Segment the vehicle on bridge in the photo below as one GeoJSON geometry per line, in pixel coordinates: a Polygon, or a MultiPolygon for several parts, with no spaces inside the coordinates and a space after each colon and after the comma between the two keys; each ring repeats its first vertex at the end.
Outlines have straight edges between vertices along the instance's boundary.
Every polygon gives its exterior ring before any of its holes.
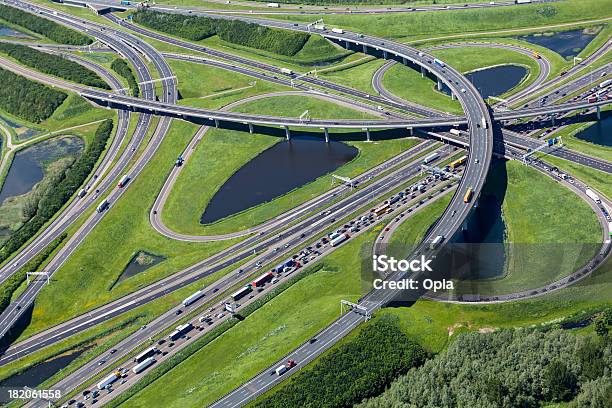
{"type": "Polygon", "coordinates": [[[465,155],[456,160],[451,163],[450,166],[451,169],[455,169],[460,166],[466,163],[467,159],[467,155],[465,155]]]}
{"type": "Polygon", "coordinates": [[[468,203],[470,202],[473,195],[473,191],[472,187],[469,187],[464,196],[464,203],[468,203]]]}

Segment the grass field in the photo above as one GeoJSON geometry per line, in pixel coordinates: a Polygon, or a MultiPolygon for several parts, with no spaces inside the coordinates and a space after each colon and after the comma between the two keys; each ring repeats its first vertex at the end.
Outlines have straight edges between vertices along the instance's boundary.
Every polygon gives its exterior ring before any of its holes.
{"type": "MultiPolygon", "coordinates": [[[[476,69],[503,64],[513,64],[528,67],[528,75],[514,88],[503,95],[506,96],[521,89],[533,82],[537,77],[540,69],[538,64],[532,58],[514,51],[498,49],[492,50],[484,47],[462,47],[450,49],[436,50],[431,53],[462,72],[468,72],[476,69]]],[[[402,98],[422,105],[457,114],[462,112],[460,102],[451,100],[450,96],[437,91],[435,82],[427,77],[422,77],[420,73],[410,68],[397,64],[386,72],[383,78],[383,86],[392,93],[402,98]]]]}
{"type": "MultiPolygon", "coordinates": [[[[167,239],[154,232],[149,222],[149,210],[162,183],[173,164],[175,158],[195,132],[196,126],[175,119],[170,131],[153,159],[138,178],[133,181],[120,201],[112,204],[110,209],[104,218],[69,259],[54,275],[54,284],[45,288],[38,297],[33,313],[32,322],[22,336],[26,336],[130,292],[151,282],[194,263],[232,243],[227,241],[221,243],[201,244],[189,243],[167,239]],[[134,254],[140,250],[166,256],[168,260],[109,289],[134,254]],[[72,295],[79,292],[79,296],[72,295]]],[[[74,232],[75,226],[69,231],[74,232]]]]}
{"type": "MultiPolygon", "coordinates": [[[[339,26],[351,31],[362,32],[377,36],[405,40],[410,40],[429,37],[439,37],[449,34],[515,29],[558,24],[590,19],[599,19],[610,16],[609,8],[605,9],[605,4],[609,4],[609,0],[570,0],[562,2],[544,5],[538,4],[515,7],[507,7],[439,12],[431,12],[361,15],[324,15],[326,25],[339,26]]],[[[316,15],[293,15],[281,17],[282,19],[306,22],[310,22],[320,18],[316,15]]]]}
{"type": "Polygon", "coordinates": [[[186,360],[122,405],[132,407],[142,407],[160,404],[170,408],[208,404],[250,377],[310,337],[338,316],[340,299],[355,300],[360,296],[360,259],[354,253],[375,236],[371,233],[359,237],[325,259],[321,270],[302,279],[186,360]],[[164,383],[164,393],[159,392],[160,382],[164,383]]]}
{"type": "MultiPolygon", "coordinates": [[[[588,245],[584,248],[581,244],[595,244],[601,241],[600,226],[590,207],[570,191],[553,180],[517,162],[497,162],[491,169],[482,195],[492,195],[502,202],[502,212],[505,225],[505,243],[509,244],[507,248],[506,271],[503,277],[487,280],[480,288],[482,294],[497,293],[510,293],[537,287],[571,273],[593,255],[594,246],[588,245]],[[559,218],[559,214],[564,214],[562,222],[559,218]],[[555,211],[546,211],[552,207],[555,211]]],[[[420,241],[431,224],[446,207],[437,202],[430,210],[417,215],[399,227],[391,242],[404,246],[408,247],[420,241]]],[[[466,293],[473,283],[469,282],[463,286],[458,284],[458,290],[466,293]]]]}
{"type": "Polygon", "coordinates": [[[580,165],[569,161],[552,156],[547,155],[542,157],[543,160],[554,165],[587,183],[592,187],[609,198],[612,198],[612,183],[610,183],[610,175],[607,173],[580,165]]]}
{"type": "MultiPolygon", "coordinates": [[[[296,205],[313,197],[330,188],[329,178],[324,176],[304,186],[264,204],[260,205],[207,227],[203,227],[198,223],[202,212],[215,193],[233,173],[261,152],[281,140],[274,136],[216,129],[210,129],[200,143],[179,177],[170,195],[162,216],[166,225],[176,231],[201,234],[236,231],[262,222],[296,205]]],[[[298,96],[283,96],[255,101],[240,107],[242,111],[297,116],[305,109],[309,109],[313,117],[329,118],[336,117],[360,117],[360,113],[324,101],[298,96]]],[[[334,171],[335,174],[351,177],[364,171],[416,144],[416,139],[400,139],[372,143],[352,141],[347,143],[360,149],[358,156],[349,163],[334,171]]]]}

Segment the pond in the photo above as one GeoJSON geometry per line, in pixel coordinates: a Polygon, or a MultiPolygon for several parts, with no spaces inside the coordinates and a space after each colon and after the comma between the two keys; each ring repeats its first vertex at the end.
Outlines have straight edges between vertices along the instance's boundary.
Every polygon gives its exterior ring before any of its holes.
{"type": "Polygon", "coordinates": [[[583,130],[579,132],[575,135],[576,138],[582,140],[596,144],[609,147],[612,146],[612,116],[608,116],[583,130]]]}
{"type": "MultiPolygon", "coordinates": [[[[56,357],[46,361],[27,369],[23,372],[10,377],[0,383],[0,389],[19,389],[25,387],[33,388],[37,386],[53,376],[59,371],[67,366],[84,352],[88,349],[84,348],[74,352],[56,357]]],[[[0,394],[0,403],[4,403],[9,402],[7,393],[4,392],[0,394]]]]}
{"type": "Polygon", "coordinates": [[[121,281],[145,271],[161,262],[166,259],[165,257],[152,254],[145,251],[140,251],[135,255],[134,255],[128,264],[119,278],[116,283],[122,282],[121,281]]]}
{"type": "Polygon", "coordinates": [[[34,185],[43,179],[45,164],[67,156],[74,156],[79,154],[82,150],[84,145],[82,139],[75,137],[64,137],[59,139],[43,141],[20,151],[15,154],[13,161],[0,191],[0,206],[8,198],[24,194],[30,191],[34,185]]]}
{"type": "MultiPolygon", "coordinates": [[[[468,79],[477,89],[484,99],[494,96],[500,95],[510,90],[519,84],[528,73],[527,68],[515,65],[501,65],[471,72],[464,74],[468,79]]],[[[450,96],[450,89],[444,84],[442,92],[450,96]]]]}
{"type": "Polygon", "coordinates": [[[518,37],[521,40],[547,48],[561,55],[566,59],[578,55],[595,37],[597,35],[581,29],[580,29],[549,33],[539,33],[518,37]]]}
{"type": "Polygon", "coordinates": [[[40,131],[36,129],[33,129],[15,122],[5,117],[0,116],[0,122],[4,122],[5,125],[11,127],[14,131],[16,135],[18,140],[25,140],[34,136],[40,133],[40,131]]]}
{"type": "Polygon", "coordinates": [[[33,38],[27,34],[6,26],[0,24],[0,37],[4,37],[23,38],[33,38]]]}
{"type": "Polygon", "coordinates": [[[203,224],[214,222],[223,218],[271,200],[308,183],[327,173],[334,171],[356,157],[359,149],[344,143],[333,141],[326,143],[319,138],[299,136],[277,143],[254,158],[230,177],[214,196],[206,208],[201,218],[203,224]]]}

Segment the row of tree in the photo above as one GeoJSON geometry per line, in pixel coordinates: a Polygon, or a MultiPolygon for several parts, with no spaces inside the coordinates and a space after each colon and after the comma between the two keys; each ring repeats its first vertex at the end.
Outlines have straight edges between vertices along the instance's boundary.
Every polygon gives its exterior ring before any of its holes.
{"type": "Polygon", "coordinates": [[[612,407],[612,345],[607,337],[583,336],[560,330],[545,331],[518,329],[485,334],[479,333],[462,334],[451,344],[446,352],[427,362],[421,367],[413,369],[399,379],[384,393],[361,404],[359,408],[379,408],[395,406],[412,407],[463,407],[486,408],[539,407],[558,402],[575,400],[568,406],[575,407],[612,407]]]}
{"type": "Polygon", "coordinates": [[[5,5],[0,5],[0,18],[16,25],[26,28],[31,31],[44,36],[58,43],[74,45],[87,45],[93,42],[91,38],[76,31],[49,20],[27,12],[5,5]]]}
{"type": "Polygon", "coordinates": [[[33,68],[41,72],[59,77],[70,81],[104,89],[110,89],[108,84],[94,72],[83,66],[75,62],[58,55],[42,52],[26,46],[16,44],[0,43],[0,52],[1,52],[17,60],[23,64],[33,68]]]}
{"type": "Polygon", "coordinates": [[[257,408],[280,407],[349,407],[367,397],[379,394],[399,375],[407,372],[410,368],[422,365],[427,357],[426,351],[419,345],[413,342],[402,332],[395,317],[387,315],[364,327],[357,336],[320,359],[313,367],[295,374],[288,383],[271,395],[255,404],[257,408]]]}
{"type": "Polygon", "coordinates": [[[224,40],[235,44],[267,51],[282,55],[292,56],[299,52],[310,37],[309,33],[295,32],[287,30],[270,28],[259,25],[237,20],[217,19],[199,16],[183,15],[172,13],[163,13],[146,9],[139,9],[133,16],[133,21],[146,27],[190,40],[197,41],[216,35],[224,40]]]}
{"type": "Polygon", "coordinates": [[[0,263],[4,260],[36,234],[39,229],[73,196],[89,175],[104,150],[113,129],[113,121],[109,119],[99,125],[93,139],[87,146],[82,154],[66,171],[53,188],[48,189],[47,193],[41,198],[35,215],[12,234],[0,250],[0,263]]]}
{"type": "Polygon", "coordinates": [[[111,68],[120,75],[126,79],[128,83],[131,90],[132,96],[139,96],[139,87],[133,72],[129,65],[122,59],[117,58],[111,63],[111,68]]]}
{"type": "Polygon", "coordinates": [[[38,123],[50,117],[53,113],[63,102],[68,95],[64,93],[0,68],[0,106],[3,110],[20,118],[34,123],[38,123]]]}

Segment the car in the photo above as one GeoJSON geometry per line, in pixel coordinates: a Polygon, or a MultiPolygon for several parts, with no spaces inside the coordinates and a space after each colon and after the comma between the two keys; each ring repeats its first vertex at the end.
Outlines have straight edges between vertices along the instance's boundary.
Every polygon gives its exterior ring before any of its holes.
{"type": "Polygon", "coordinates": [[[116,353],[117,350],[115,349],[111,349],[110,352],[111,355],[115,353],[116,353]]]}
{"type": "Polygon", "coordinates": [[[179,309],[175,311],[175,315],[179,315],[183,312],[179,309]]]}
{"type": "Polygon", "coordinates": [[[106,361],[105,360],[101,360],[96,364],[99,366],[103,365],[103,363],[104,365],[106,361]]]}

